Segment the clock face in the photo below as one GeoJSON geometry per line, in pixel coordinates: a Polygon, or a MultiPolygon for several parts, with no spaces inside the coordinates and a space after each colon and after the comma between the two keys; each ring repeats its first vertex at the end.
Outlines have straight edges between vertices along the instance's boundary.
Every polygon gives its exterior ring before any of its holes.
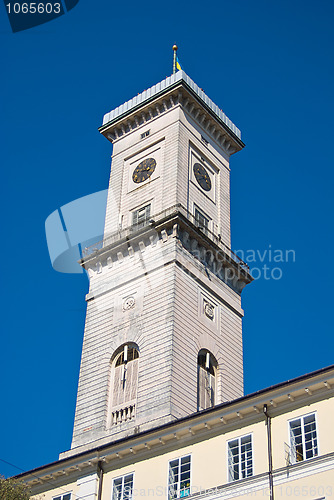
{"type": "Polygon", "coordinates": [[[207,171],[204,166],[199,163],[195,163],[193,167],[194,174],[197,181],[201,188],[206,191],[210,191],[212,186],[210,177],[207,171]]]}
{"type": "Polygon", "coordinates": [[[156,160],[153,158],[147,158],[138,164],[136,168],[134,169],[132,177],[134,183],[140,183],[146,180],[152,175],[155,170],[156,166],[156,160]]]}

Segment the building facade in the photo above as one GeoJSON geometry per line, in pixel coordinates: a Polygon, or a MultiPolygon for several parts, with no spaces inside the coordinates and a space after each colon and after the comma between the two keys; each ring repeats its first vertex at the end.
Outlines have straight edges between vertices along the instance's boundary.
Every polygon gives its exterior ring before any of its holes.
{"type": "Polygon", "coordinates": [[[243,396],[242,322],[241,291],[252,280],[247,265],[231,252],[229,166],[230,156],[243,148],[240,132],[226,116],[182,70],[105,115],[100,132],[114,144],[103,241],[85,249],[80,263],[87,271],[90,282],[73,436],[71,449],[60,454],[59,461],[20,475],[29,485],[35,498],[50,500],[130,500],[140,497],[182,498],[188,496],[219,498],[245,498],[251,495],[270,499],[303,496],[307,498],[331,498],[334,481],[334,439],[332,427],[334,366],[247,396],[243,396]]]}

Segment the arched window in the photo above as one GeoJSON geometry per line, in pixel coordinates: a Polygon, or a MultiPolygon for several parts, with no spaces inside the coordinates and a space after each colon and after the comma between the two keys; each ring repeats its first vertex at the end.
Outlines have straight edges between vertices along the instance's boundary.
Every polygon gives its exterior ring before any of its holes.
{"type": "Polygon", "coordinates": [[[214,406],[215,402],[216,392],[216,377],[217,363],[214,357],[209,351],[205,350],[201,350],[198,355],[198,410],[202,410],[214,406]]]}
{"type": "Polygon", "coordinates": [[[115,357],[113,362],[112,369],[111,394],[112,424],[116,424],[133,418],[135,411],[135,403],[137,392],[138,371],[139,353],[137,348],[133,345],[125,344],[115,357]]]}

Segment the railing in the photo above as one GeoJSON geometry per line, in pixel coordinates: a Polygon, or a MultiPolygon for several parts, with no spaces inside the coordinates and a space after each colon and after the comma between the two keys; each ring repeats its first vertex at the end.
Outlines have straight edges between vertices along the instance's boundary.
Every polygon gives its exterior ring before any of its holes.
{"type": "Polygon", "coordinates": [[[111,425],[115,425],[123,423],[134,419],[135,415],[135,403],[130,403],[125,406],[119,407],[120,408],[115,408],[111,410],[111,425]]]}
{"type": "Polygon", "coordinates": [[[201,230],[201,232],[211,240],[231,258],[234,262],[248,270],[249,266],[221,240],[221,236],[214,233],[206,227],[201,227],[196,217],[180,204],[176,204],[152,216],[144,222],[121,229],[111,234],[106,235],[104,239],[82,250],[83,258],[93,254],[97,251],[118,241],[124,239],[124,240],[131,239],[135,234],[139,233],[149,227],[153,228],[161,223],[166,219],[168,219],[175,215],[175,216],[180,215],[191,222],[191,224],[201,230]]]}

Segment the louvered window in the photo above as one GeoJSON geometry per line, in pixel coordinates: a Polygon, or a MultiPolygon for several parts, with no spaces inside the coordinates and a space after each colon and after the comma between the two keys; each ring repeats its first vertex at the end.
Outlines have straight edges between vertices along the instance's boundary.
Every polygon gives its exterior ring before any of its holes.
{"type": "Polygon", "coordinates": [[[113,381],[112,406],[116,407],[135,400],[136,396],[138,375],[138,370],[139,354],[137,349],[126,345],[122,351],[117,357],[114,368],[113,381]]]}
{"type": "Polygon", "coordinates": [[[290,421],[290,438],[291,458],[291,462],[294,463],[317,456],[318,450],[316,424],[315,414],[312,414],[290,421]]]}
{"type": "Polygon", "coordinates": [[[253,468],[252,445],[252,435],[248,435],[243,437],[232,440],[228,442],[228,468],[229,482],[249,477],[253,475],[253,468]]]}
{"type": "Polygon", "coordinates": [[[216,370],[216,363],[212,355],[207,351],[200,351],[198,358],[198,410],[202,410],[214,406],[215,402],[216,382],[215,372],[216,370]]]}

